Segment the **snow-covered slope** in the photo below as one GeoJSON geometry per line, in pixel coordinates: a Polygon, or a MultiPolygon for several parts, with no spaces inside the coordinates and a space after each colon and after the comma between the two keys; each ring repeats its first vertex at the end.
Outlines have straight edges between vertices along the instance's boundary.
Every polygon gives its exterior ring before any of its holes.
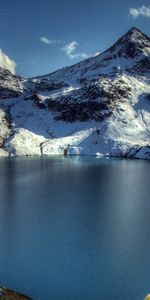
{"type": "Polygon", "coordinates": [[[0,69],[0,155],[35,155],[70,154],[81,154],[145,158],[150,159],[150,38],[145,35],[136,28],[132,28],[129,32],[120,39],[110,48],[103,53],[85,60],[75,65],[61,69],[51,74],[26,80],[20,77],[14,76],[8,71],[0,69]]]}

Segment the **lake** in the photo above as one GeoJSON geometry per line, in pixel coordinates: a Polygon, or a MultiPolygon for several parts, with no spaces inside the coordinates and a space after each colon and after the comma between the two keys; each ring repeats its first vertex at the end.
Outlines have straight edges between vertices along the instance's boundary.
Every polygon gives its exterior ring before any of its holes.
{"type": "Polygon", "coordinates": [[[4,158],[0,158],[0,286],[6,286],[26,294],[36,300],[140,300],[144,299],[145,295],[150,293],[150,162],[142,160],[132,160],[106,159],[87,156],[83,157],[4,158]]]}

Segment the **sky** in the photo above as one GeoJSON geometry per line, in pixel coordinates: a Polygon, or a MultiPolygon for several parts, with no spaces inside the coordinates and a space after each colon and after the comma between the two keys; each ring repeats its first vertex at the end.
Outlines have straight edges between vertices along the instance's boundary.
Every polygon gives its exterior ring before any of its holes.
{"type": "Polygon", "coordinates": [[[136,26],[146,34],[150,36],[150,0],[128,0],[124,1],[118,0],[12,0],[0,0],[0,29],[1,33],[0,38],[0,66],[7,68],[18,75],[29,77],[46,74],[50,73],[62,67],[74,64],[90,56],[93,56],[100,52],[102,52],[112,45],[116,40],[127,32],[132,26],[136,26]]]}

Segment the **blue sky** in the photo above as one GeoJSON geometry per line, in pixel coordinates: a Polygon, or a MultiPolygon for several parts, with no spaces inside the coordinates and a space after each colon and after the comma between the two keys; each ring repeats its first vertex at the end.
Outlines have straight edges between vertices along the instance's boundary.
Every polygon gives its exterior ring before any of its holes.
{"type": "Polygon", "coordinates": [[[1,0],[0,19],[1,36],[0,37],[0,49],[17,63],[16,73],[28,77],[49,73],[57,69],[67,65],[73,64],[91,55],[93,55],[98,51],[102,52],[133,26],[136,26],[148,35],[150,35],[150,0],[146,1],[138,0],[128,0],[124,1],[118,0],[12,0],[1,0]]]}

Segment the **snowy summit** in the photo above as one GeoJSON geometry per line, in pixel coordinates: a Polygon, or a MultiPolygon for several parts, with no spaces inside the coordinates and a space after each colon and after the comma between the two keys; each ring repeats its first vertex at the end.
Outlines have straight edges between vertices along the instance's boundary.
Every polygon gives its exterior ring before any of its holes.
{"type": "Polygon", "coordinates": [[[135,27],[130,30],[110,48],[104,52],[74,65],[59,70],[53,73],[44,76],[26,79],[14,75],[8,70],[0,68],[0,155],[28,155],[85,154],[89,155],[110,156],[144,158],[150,159],[150,38],[135,27]]]}

